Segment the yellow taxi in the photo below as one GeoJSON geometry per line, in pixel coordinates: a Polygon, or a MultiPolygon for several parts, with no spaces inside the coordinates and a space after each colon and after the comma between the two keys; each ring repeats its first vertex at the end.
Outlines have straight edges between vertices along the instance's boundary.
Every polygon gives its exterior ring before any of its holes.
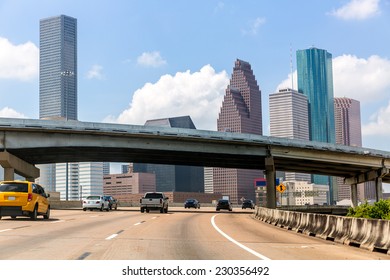
{"type": "Polygon", "coordinates": [[[50,204],[48,200],[49,194],[46,194],[43,187],[33,182],[25,181],[0,181],[0,219],[4,216],[9,216],[14,219],[17,216],[27,216],[36,221],[38,215],[43,215],[43,219],[49,219],[50,215],[50,204]]]}

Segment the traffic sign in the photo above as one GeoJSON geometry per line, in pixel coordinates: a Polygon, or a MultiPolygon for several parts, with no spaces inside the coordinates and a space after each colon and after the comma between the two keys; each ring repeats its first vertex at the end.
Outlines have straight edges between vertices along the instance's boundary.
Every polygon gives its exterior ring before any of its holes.
{"type": "Polygon", "coordinates": [[[286,190],[286,186],[282,184],[279,184],[276,188],[277,191],[281,193],[282,193],[286,190]]]}

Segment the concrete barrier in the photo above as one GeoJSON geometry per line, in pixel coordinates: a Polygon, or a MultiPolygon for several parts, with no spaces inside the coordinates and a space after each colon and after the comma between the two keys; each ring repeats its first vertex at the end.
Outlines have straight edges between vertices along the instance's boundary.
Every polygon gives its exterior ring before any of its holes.
{"type": "Polygon", "coordinates": [[[261,221],[301,233],[313,236],[343,244],[363,248],[372,251],[382,252],[390,255],[390,220],[370,219],[355,218],[339,216],[299,212],[285,211],[277,209],[272,209],[256,207],[253,216],[261,221]]]}

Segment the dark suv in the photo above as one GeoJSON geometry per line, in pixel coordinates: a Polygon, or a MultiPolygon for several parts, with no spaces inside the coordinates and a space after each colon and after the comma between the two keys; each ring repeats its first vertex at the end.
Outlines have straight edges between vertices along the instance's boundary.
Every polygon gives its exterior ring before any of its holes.
{"type": "Polygon", "coordinates": [[[216,209],[216,211],[221,211],[219,210],[223,209],[227,210],[232,211],[232,205],[230,201],[225,199],[220,199],[217,204],[216,209]]]}
{"type": "Polygon", "coordinates": [[[242,204],[242,209],[251,208],[249,209],[254,209],[255,207],[254,202],[251,200],[244,200],[242,204]]]}
{"type": "Polygon", "coordinates": [[[118,204],[118,200],[116,199],[112,196],[104,196],[104,199],[108,199],[109,203],[109,209],[112,210],[114,209],[117,210],[118,204]]]}

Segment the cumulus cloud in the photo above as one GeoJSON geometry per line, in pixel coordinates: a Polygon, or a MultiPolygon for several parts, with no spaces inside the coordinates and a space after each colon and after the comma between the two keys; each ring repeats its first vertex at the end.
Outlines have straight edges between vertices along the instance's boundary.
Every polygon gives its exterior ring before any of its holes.
{"type": "Polygon", "coordinates": [[[372,135],[381,136],[390,135],[390,100],[386,107],[382,107],[378,112],[374,114],[370,117],[370,121],[366,124],[362,126],[362,134],[367,136],[372,135]]]}
{"type": "Polygon", "coordinates": [[[379,8],[379,4],[380,0],[352,0],[343,6],[329,13],[331,15],[344,20],[363,20],[371,17],[376,15],[380,12],[379,8]]]}
{"type": "Polygon", "coordinates": [[[158,51],[155,51],[151,52],[146,52],[142,53],[142,55],[137,58],[137,64],[146,67],[152,67],[156,68],[164,65],[167,63],[166,60],[163,59],[158,51]]]}
{"type": "Polygon", "coordinates": [[[281,89],[291,88],[296,90],[297,88],[297,72],[296,70],[292,73],[288,74],[288,75],[287,79],[283,81],[278,85],[276,91],[274,92],[278,92],[281,89]],[[293,76],[293,81],[292,79],[293,76]]]}
{"type": "Polygon", "coordinates": [[[39,72],[39,50],[32,42],[28,42],[23,44],[17,45],[12,44],[8,39],[0,37],[0,79],[15,79],[24,81],[36,78],[39,72]]]}
{"type": "Polygon", "coordinates": [[[0,117],[9,118],[28,118],[23,114],[18,112],[11,108],[7,107],[6,107],[0,110],[0,117]]]}
{"type": "Polygon", "coordinates": [[[371,56],[367,59],[361,58],[351,55],[343,55],[333,59],[333,70],[334,90],[335,96],[347,96],[366,103],[383,98],[388,97],[390,89],[390,60],[375,55],[371,56]]]}
{"type": "Polygon", "coordinates": [[[114,122],[143,125],[148,120],[189,115],[198,129],[212,130],[216,130],[216,122],[225,91],[229,81],[228,74],[224,71],[217,73],[210,65],[206,65],[197,72],[192,73],[189,71],[176,73],[174,76],[170,75],[164,75],[154,84],[148,83],[134,93],[129,108],[124,111],[117,117],[108,116],[104,122],[114,122]]]}
{"type": "Polygon", "coordinates": [[[94,64],[89,71],[88,71],[86,75],[87,79],[98,79],[100,80],[104,78],[102,71],[103,71],[103,67],[101,66],[102,65],[94,64]]]}
{"type": "Polygon", "coordinates": [[[243,29],[242,32],[243,35],[250,35],[254,36],[257,35],[259,29],[264,23],[265,25],[266,20],[265,18],[257,17],[256,19],[251,21],[248,29],[243,29]]]}

